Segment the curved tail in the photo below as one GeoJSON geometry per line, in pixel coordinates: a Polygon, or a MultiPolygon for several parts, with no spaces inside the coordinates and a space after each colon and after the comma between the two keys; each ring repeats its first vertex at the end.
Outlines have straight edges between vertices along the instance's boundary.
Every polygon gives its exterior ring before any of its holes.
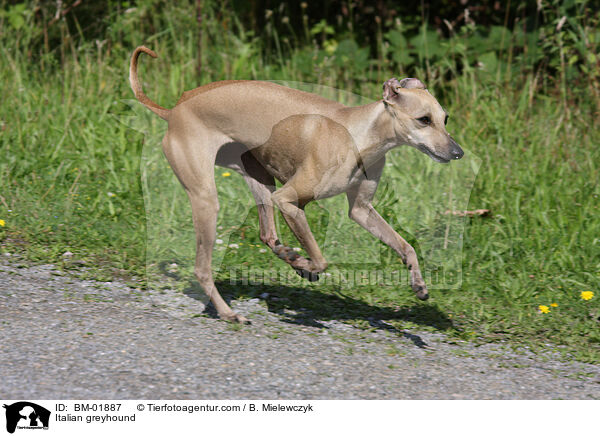
{"type": "Polygon", "coordinates": [[[130,66],[130,73],[129,77],[131,86],[136,98],[149,109],[165,120],[168,120],[170,110],[159,105],[154,102],[143,92],[142,87],[138,79],[137,70],[137,64],[139,55],[143,52],[154,58],[157,58],[157,54],[153,51],[144,46],[138,46],[135,50],[132,56],[130,66]]]}

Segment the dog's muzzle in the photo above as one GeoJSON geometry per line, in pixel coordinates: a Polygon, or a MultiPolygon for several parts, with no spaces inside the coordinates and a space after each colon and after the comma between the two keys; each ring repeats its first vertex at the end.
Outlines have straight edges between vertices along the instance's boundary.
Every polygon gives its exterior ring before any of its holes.
{"type": "Polygon", "coordinates": [[[449,141],[445,147],[445,150],[441,151],[435,151],[431,149],[423,143],[421,143],[416,146],[419,150],[427,155],[436,162],[441,163],[448,163],[452,160],[457,160],[463,157],[464,153],[460,146],[450,137],[449,141]]]}

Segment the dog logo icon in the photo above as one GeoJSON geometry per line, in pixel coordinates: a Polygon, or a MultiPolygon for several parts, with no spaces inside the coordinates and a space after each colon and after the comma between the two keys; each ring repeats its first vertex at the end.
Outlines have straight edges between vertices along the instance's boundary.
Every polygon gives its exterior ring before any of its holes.
{"type": "Polygon", "coordinates": [[[10,405],[2,405],[6,410],[6,428],[9,433],[14,433],[17,428],[22,429],[48,429],[50,416],[51,412],[45,408],[34,403],[22,401],[24,402],[17,402],[10,405]]]}

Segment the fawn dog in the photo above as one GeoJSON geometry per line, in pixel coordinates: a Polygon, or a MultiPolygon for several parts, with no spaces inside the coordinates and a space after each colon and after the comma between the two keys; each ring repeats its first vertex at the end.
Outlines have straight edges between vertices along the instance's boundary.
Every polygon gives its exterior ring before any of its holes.
{"type": "Polygon", "coordinates": [[[463,151],[446,130],[447,113],[419,79],[389,79],[383,85],[383,98],[373,103],[356,107],[349,107],[313,94],[262,81],[230,80],[211,83],[184,93],[173,109],[167,109],[151,101],[143,92],[137,73],[137,62],[141,52],[157,58],[153,50],[140,46],[133,53],[130,65],[130,82],[136,98],[149,109],[168,122],[168,130],[162,143],[165,156],[186,192],[191,203],[196,239],[195,275],[222,319],[234,322],[249,322],[245,317],[234,312],[221,297],[213,281],[211,263],[219,205],[214,175],[214,164],[229,168],[241,174],[253,195],[258,207],[260,238],[276,255],[309,280],[316,280],[327,264],[308,225],[304,209],[310,201],[347,193],[350,218],[396,251],[409,270],[412,289],[420,300],[428,299],[428,292],[420,271],[415,250],[378,214],[371,204],[385,163],[385,152],[400,145],[412,145],[437,162],[445,163],[463,156],[463,151]],[[305,258],[280,242],[276,233],[273,204],[277,207],[309,257],[305,258]],[[284,186],[276,189],[275,178],[284,186]]]}

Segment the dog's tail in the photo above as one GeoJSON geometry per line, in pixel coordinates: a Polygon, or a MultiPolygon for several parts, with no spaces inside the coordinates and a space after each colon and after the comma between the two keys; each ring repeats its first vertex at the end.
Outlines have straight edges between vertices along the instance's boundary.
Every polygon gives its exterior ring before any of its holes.
{"type": "Polygon", "coordinates": [[[157,54],[153,51],[144,46],[138,46],[135,50],[132,56],[130,66],[130,73],[129,77],[131,86],[136,98],[149,109],[165,120],[168,120],[170,110],[159,105],[154,102],[143,92],[142,87],[138,79],[137,70],[137,64],[139,55],[143,52],[154,58],[157,58],[157,54]]]}

